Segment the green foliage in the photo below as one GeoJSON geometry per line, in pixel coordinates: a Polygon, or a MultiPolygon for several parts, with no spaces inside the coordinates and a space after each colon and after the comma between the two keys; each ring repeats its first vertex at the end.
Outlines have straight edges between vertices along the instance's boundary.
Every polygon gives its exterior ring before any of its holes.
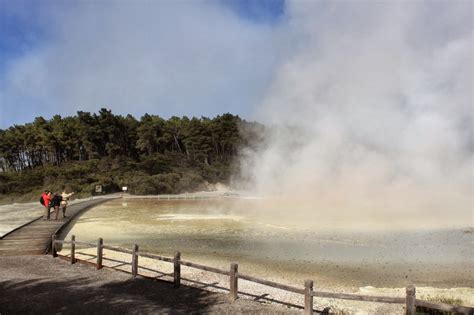
{"type": "Polygon", "coordinates": [[[106,193],[120,191],[121,186],[128,186],[131,193],[142,194],[179,193],[205,189],[208,183],[227,182],[232,174],[238,170],[238,165],[235,161],[242,147],[254,147],[266,129],[260,124],[247,122],[234,115],[226,114],[211,119],[205,118],[172,117],[167,120],[155,115],[145,114],[139,121],[130,115],[125,117],[113,114],[110,110],[102,109],[98,113],[78,112],[76,116],[62,118],[59,114],[48,120],[38,116],[32,123],[13,126],[5,130],[0,130],[0,202],[21,196],[31,196],[32,201],[36,199],[36,195],[44,189],[58,191],[65,187],[69,190],[74,190],[80,195],[89,195],[93,193],[96,185],[102,185],[106,193]]]}
{"type": "Polygon", "coordinates": [[[141,170],[150,175],[153,175],[163,173],[167,173],[171,171],[171,165],[173,162],[171,157],[161,154],[155,154],[157,155],[143,157],[142,161],[137,164],[137,169],[141,170]]]}

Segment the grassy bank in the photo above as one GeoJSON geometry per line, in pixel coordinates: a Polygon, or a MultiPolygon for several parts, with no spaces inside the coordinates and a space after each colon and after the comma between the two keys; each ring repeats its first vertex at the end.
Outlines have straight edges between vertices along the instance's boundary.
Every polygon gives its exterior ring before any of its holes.
{"type": "Polygon", "coordinates": [[[64,188],[68,191],[74,191],[79,198],[94,195],[96,186],[101,184],[103,193],[120,192],[123,186],[127,186],[130,193],[143,195],[152,194],[171,194],[207,190],[211,184],[220,183],[227,183],[231,173],[235,169],[232,163],[226,164],[218,162],[209,165],[190,160],[181,155],[175,154],[164,155],[156,154],[138,161],[121,157],[117,158],[107,158],[84,161],[69,162],[58,166],[49,165],[19,172],[0,172],[0,204],[19,202],[37,201],[43,190],[60,191],[64,188]]]}

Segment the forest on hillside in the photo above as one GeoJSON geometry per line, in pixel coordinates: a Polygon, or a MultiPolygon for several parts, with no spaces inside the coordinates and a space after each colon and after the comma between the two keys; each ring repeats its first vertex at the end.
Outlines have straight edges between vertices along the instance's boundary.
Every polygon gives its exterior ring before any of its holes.
{"type": "Polygon", "coordinates": [[[66,117],[56,116],[48,120],[38,116],[33,122],[13,126],[0,132],[0,199],[21,200],[33,200],[44,188],[56,191],[65,188],[76,192],[80,195],[89,195],[94,193],[96,185],[101,185],[106,193],[120,191],[122,186],[127,186],[132,194],[156,194],[189,192],[206,189],[209,184],[222,183],[227,184],[233,174],[239,174],[238,156],[243,148],[256,146],[262,138],[266,127],[258,123],[246,121],[237,116],[227,113],[211,119],[204,117],[199,118],[173,117],[166,119],[159,116],[146,114],[138,120],[130,115],[124,116],[112,114],[111,110],[103,108],[97,113],[78,111],[76,116],[66,117]]]}

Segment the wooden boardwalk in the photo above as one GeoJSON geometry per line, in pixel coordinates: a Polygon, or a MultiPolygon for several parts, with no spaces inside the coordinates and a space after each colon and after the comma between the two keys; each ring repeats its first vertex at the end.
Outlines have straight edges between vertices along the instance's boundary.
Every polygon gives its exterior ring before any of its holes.
{"type": "MultiPolygon", "coordinates": [[[[4,235],[0,240],[0,256],[24,255],[39,254],[45,254],[50,247],[52,235],[57,233],[61,229],[65,228],[73,219],[83,211],[111,199],[112,198],[97,198],[70,205],[67,210],[67,214],[69,217],[65,219],[62,218],[62,210],[60,209],[59,219],[57,221],[53,220],[44,220],[40,217],[4,235]]],[[[51,217],[55,217],[53,213],[51,217]]]]}

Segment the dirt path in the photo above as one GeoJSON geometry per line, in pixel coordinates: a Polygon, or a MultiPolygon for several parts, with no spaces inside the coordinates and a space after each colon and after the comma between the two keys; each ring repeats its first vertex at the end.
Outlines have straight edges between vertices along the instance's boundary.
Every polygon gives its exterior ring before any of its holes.
{"type": "Polygon", "coordinates": [[[201,313],[234,314],[246,313],[251,314],[299,314],[300,311],[287,309],[283,307],[262,304],[258,302],[245,299],[239,299],[233,303],[229,302],[225,294],[211,292],[194,287],[182,286],[178,289],[173,289],[172,284],[168,282],[139,278],[131,280],[130,275],[121,272],[105,269],[98,271],[92,266],[81,264],[70,265],[67,261],[60,259],[54,259],[50,256],[10,256],[0,258],[0,315],[17,314],[138,314],[163,313],[180,314],[201,313]]]}

